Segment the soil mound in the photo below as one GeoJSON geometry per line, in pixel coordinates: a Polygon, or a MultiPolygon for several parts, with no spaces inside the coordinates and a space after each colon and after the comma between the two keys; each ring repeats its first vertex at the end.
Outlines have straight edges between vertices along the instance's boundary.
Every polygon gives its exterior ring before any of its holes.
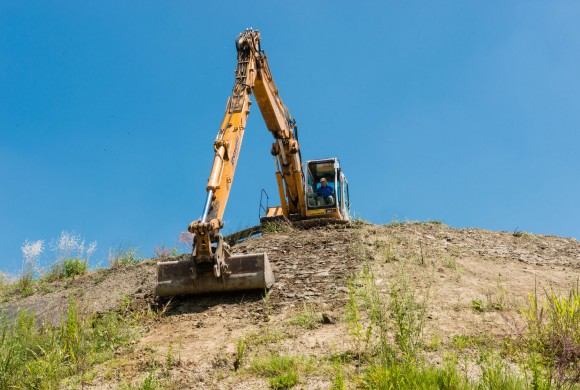
{"type": "MultiPolygon", "coordinates": [[[[371,266],[379,288],[386,291],[404,264],[410,283],[429,290],[430,303],[425,330],[426,337],[438,336],[443,344],[455,335],[482,331],[501,336],[517,332],[517,306],[533,288],[552,288],[565,291],[578,282],[580,275],[580,243],[575,239],[522,233],[494,232],[476,229],[455,229],[434,222],[393,224],[382,226],[367,224],[332,225],[305,230],[293,230],[251,238],[232,247],[234,253],[267,253],[277,281],[270,291],[228,293],[174,298],[170,302],[157,300],[154,293],[156,278],[156,258],[135,265],[96,271],[81,277],[49,284],[46,290],[25,298],[12,298],[0,306],[9,314],[23,308],[37,312],[42,318],[57,321],[71,297],[76,298],[85,313],[114,311],[123,305],[138,309],[156,305],[167,305],[165,315],[148,324],[146,332],[132,351],[123,357],[123,365],[101,371],[115,371],[113,375],[95,376],[91,388],[116,388],[119,384],[142,380],[147,374],[147,361],[153,356],[163,357],[172,352],[180,361],[165,372],[174,388],[266,388],[269,382],[253,376],[234,375],[233,357],[240,339],[248,340],[255,353],[261,348],[306,356],[320,356],[348,351],[351,346],[344,316],[349,280],[354,280],[365,265],[371,266]],[[491,299],[500,292],[509,306],[507,310],[475,313],[472,306],[475,300],[491,299]],[[312,323],[296,320],[307,318],[312,313],[317,320],[312,323]]],[[[328,388],[331,381],[318,373],[301,380],[302,388],[328,388]]]]}

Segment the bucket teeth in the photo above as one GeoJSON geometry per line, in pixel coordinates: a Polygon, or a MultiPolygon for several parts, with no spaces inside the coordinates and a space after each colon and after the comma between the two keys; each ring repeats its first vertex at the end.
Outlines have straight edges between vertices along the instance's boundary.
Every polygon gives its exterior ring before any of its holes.
{"type": "Polygon", "coordinates": [[[157,295],[163,297],[169,296],[198,294],[215,292],[249,290],[270,288],[274,282],[274,276],[266,253],[257,254],[235,255],[226,259],[228,274],[224,274],[220,277],[215,277],[213,272],[204,271],[193,262],[187,259],[174,261],[158,262],[158,281],[156,289],[157,295]]]}

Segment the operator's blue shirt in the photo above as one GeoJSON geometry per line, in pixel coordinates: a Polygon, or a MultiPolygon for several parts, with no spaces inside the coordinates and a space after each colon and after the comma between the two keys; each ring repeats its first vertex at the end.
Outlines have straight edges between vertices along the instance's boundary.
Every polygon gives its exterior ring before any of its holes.
{"type": "Polygon", "coordinates": [[[331,186],[327,184],[324,188],[322,185],[316,190],[317,194],[321,196],[326,199],[328,197],[334,194],[334,188],[331,186]]]}

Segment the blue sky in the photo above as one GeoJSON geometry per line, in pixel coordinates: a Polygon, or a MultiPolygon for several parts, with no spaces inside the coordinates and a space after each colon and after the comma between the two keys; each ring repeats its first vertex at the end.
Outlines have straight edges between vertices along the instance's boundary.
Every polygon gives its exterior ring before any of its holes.
{"type": "MultiPolygon", "coordinates": [[[[213,154],[212,145],[232,86],[236,59],[234,37],[247,27],[259,28],[281,96],[298,123],[304,160],[338,156],[348,177],[353,210],[356,215],[379,224],[394,220],[441,220],[451,226],[537,233],[580,237],[580,3],[574,1],[408,2],[285,1],[239,2],[144,2],[0,1],[0,270],[17,273],[21,263],[20,247],[25,240],[55,240],[63,230],[73,231],[98,244],[95,260],[105,262],[110,245],[136,246],[144,257],[152,255],[155,246],[175,246],[180,232],[201,213],[213,154]]],[[[254,104],[225,218],[226,233],[257,224],[260,189],[276,194],[273,162],[269,152],[271,139],[254,104]]]]}

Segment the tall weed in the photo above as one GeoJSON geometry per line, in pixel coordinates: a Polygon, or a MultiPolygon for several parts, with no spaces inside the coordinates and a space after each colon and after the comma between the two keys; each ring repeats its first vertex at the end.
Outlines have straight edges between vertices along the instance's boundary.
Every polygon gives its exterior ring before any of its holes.
{"type": "Polygon", "coordinates": [[[525,352],[526,359],[525,364],[531,374],[531,383],[535,386],[543,381],[552,384],[559,388],[580,381],[580,290],[578,284],[568,292],[568,296],[562,296],[551,289],[545,290],[543,300],[538,297],[537,290],[528,295],[528,306],[521,311],[527,323],[527,334],[524,338],[522,346],[525,352]]]}
{"type": "Polygon", "coordinates": [[[15,317],[0,316],[0,389],[21,388],[34,389],[57,388],[59,383],[65,378],[75,376],[83,382],[85,373],[93,366],[112,357],[115,349],[126,344],[133,336],[132,328],[136,325],[129,316],[122,316],[116,313],[110,313],[99,316],[84,317],[79,314],[77,304],[71,300],[67,311],[58,325],[43,324],[39,325],[34,315],[23,310],[15,317]]]}

